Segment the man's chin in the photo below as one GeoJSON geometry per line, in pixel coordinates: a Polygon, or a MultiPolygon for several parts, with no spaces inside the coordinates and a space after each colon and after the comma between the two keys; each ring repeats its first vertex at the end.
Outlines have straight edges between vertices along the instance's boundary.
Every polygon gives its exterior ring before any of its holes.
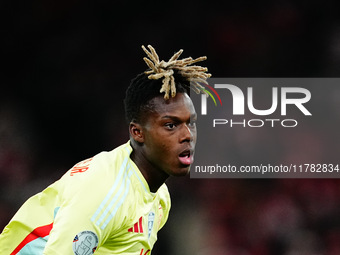
{"type": "Polygon", "coordinates": [[[188,175],[190,172],[191,165],[183,165],[178,171],[174,172],[172,176],[178,176],[176,177],[184,176],[188,175]]]}

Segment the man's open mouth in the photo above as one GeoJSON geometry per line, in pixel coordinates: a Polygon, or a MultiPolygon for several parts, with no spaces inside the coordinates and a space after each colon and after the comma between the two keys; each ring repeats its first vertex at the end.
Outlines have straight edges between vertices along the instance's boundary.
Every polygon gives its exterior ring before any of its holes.
{"type": "Polygon", "coordinates": [[[179,154],[179,158],[180,162],[184,165],[191,165],[193,162],[193,155],[192,151],[188,150],[187,150],[183,151],[183,152],[179,154]]]}

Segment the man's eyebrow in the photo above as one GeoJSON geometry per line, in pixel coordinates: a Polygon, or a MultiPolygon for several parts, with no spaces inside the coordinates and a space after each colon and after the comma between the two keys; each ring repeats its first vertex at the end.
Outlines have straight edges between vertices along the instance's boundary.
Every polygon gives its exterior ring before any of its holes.
{"type": "MultiPolygon", "coordinates": [[[[170,119],[176,121],[181,121],[181,118],[180,118],[176,116],[168,115],[164,115],[166,116],[162,116],[161,119],[170,119]]],[[[192,114],[190,115],[190,119],[191,119],[197,118],[197,113],[192,114]]]]}
{"type": "Polygon", "coordinates": [[[180,118],[176,116],[168,115],[164,115],[166,116],[162,116],[161,119],[165,119],[178,120],[176,121],[180,120],[180,118]]]}

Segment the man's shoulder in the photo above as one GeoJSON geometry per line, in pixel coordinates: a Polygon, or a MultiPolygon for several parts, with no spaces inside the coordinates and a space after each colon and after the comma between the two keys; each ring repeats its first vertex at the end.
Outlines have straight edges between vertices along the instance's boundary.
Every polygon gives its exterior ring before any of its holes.
{"type": "Polygon", "coordinates": [[[159,189],[157,192],[158,195],[160,199],[160,203],[163,203],[165,207],[170,208],[171,204],[171,200],[169,191],[167,185],[164,183],[159,189]]]}
{"type": "Polygon", "coordinates": [[[126,143],[120,145],[111,150],[107,151],[103,151],[94,156],[97,157],[101,157],[105,158],[106,157],[108,158],[130,155],[131,151],[132,151],[132,147],[130,146],[130,142],[126,142],[126,143]]]}
{"type": "Polygon", "coordinates": [[[129,160],[130,152],[129,153],[130,147],[129,143],[126,143],[110,151],[104,151],[99,153],[92,157],[79,162],[66,172],[60,181],[66,187],[71,185],[72,186],[80,188],[80,187],[90,185],[96,185],[99,183],[104,186],[108,185],[112,185],[112,183],[119,174],[119,173],[124,166],[129,160]]]}
{"type": "Polygon", "coordinates": [[[103,151],[95,155],[94,158],[97,158],[106,162],[111,161],[109,160],[114,160],[122,158],[129,157],[132,151],[132,148],[129,141],[109,151],[103,151]]]}
{"type": "Polygon", "coordinates": [[[128,141],[128,143],[123,144],[110,151],[103,151],[88,159],[82,161],[73,166],[70,171],[71,171],[70,175],[73,175],[78,172],[81,172],[90,171],[88,172],[95,171],[97,175],[100,172],[110,171],[110,174],[113,174],[114,171],[119,169],[124,162],[129,160],[130,154],[132,149],[128,141]]]}

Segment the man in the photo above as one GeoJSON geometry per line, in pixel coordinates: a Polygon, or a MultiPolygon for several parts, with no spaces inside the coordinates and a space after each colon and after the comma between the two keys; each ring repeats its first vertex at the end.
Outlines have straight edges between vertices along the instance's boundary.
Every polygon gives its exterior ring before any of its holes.
{"type": "Polygon", "coordinates": [[[196,137],[196,112],[188,94],[189,83],[198,92],[204,90],[198,82],[203,82],[211,75],[206,73],[207,69],[192,64],[205,58],[177,60],[182,50],[175,54],[168,62],[160,61],[154,49],[148,45],[150,51],[143,47],[149,58],[143,58],[150,69],[134,78],[126,92],[125,105],[126,117],[129,124],[130,141],[123,145],[109,152],[103,152],[74,166],[59,180],[28,200],[19,210],[0,235],[0,255],[15,254],[25,255],[42,254],[78,255],[101,254],[128,254],[145,255],[150,254],[157,237],[157,232],[166,222],[170,207],[170,197],[165,182],[169,176],[185,176],[188,172],[193,160],[196,137]]]}

